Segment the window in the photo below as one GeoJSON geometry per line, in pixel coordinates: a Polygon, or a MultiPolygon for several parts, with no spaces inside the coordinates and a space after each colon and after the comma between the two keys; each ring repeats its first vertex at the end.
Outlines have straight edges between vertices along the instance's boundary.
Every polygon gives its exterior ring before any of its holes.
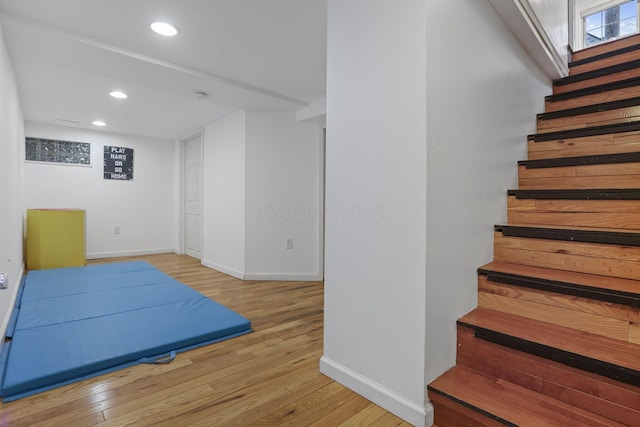
{"type": "Polygon", "coordinates": [[[90,165],[90,144],[88,143],[65,141],[26,137],[25,158],[28,161],[33,161],[57,163],[85,165],[90,165]]]}
{"type": "Polygon", "coordinates": [[[631,0],[618,5],[592,14],[584,17],[584,26],[585,30],[584,37],[584,43],[585,47],[592,46],[610,40],[636,33],[638,25],[637,20],[637,0],[631,0]]]}

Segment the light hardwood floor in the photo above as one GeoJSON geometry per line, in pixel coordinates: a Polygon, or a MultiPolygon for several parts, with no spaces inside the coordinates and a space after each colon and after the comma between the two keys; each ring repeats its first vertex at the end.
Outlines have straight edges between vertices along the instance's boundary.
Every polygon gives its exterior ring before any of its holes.
{"type": "Polygon", "coordinates": [[[90,264],[137,259],[146,260],[164,272],[250,319],[254,332],[246,335],[179,354],[173,362],[165,365],[138,365],[72,384],[5,404],[0,404],[0,426],[119,426],[123,425],[218,426],[410,426],[405,422],[320,373],[318,366],[323,344],[323,282],[242,281],[202,266],[193,258],[171,254],[149,256],[92,260],[90,264]]]}

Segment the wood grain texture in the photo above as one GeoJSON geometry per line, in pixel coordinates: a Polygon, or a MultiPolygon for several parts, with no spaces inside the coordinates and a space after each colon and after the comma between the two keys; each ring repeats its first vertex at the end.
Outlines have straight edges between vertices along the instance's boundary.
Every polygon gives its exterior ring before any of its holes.
{"type": "Polygon", "coordinates": [[[510,248],[496,248],[494,252],[494,260],[505,262],[577,272],[599,275],[607,275],[622,278],[640,280],[640,273],[637,261],[614,260],[550,252],[525,250],[510,248]]]}
{"type": "Polygon", "coordinates": [[[546,304],[547,301],[534,301],[524,298],[516,298],[512,296],[505,296],[480,290],[478,297],[478,306],[484,308],[520,316],[540,321],[545,321],[557,325],[624,341],[628,341],[629,329],[629,322],[576,310],[574,306],[569,309],[557,305],[546,304]]]}
{"type": "Polygon", "coordinates": [[[632,35],[627,37],[583,49],[573,53],[572,57],[572,61],[577,61],[603,54],[603,53],[610,52],[626,47],[635,45],[640,43],[640,35],[632,35]]]}
{"type": "Polygon", "coordinates": [[[630,230],[640,230],[640,200],[548,200],[518,199],[514,196],[508,196],[508,222],[533,225],[551,225],[587,227],[605,227],[613,229],[630,230]]]}
{"type": "MultiPolygon", "coordinates": [[[[536,420],[536,425],[545,426],[607,426],[623,426],[620,424],[584,410],[511,383],[484,375],[480,372],[462,365],[457,365],[435,381],[431,383],[430,387],[484,410],[500,419],[510,422],[516,425],[530,425],[531,420],[536,420]]],[[[430,396],[437,394],[433,392],[430,396]]]]}
{"type": "Polygon", "coordinates": [[[608,200],[594,199],[519,199],[514,195],[508,196],[508,208],[517,211],[558,212],[605,213],[620,213],[620,214],[640,212],[640,200],[618,200],[614,199],[608,200]]]}
{"type": "Polygon", "coordinates": [[[581,286],[599,289],[625,292],[629,293],[640,294],[640,281],[624,279],[614,277],[593,275],[576,272],[571,272],[554,269],[534,267],[518,264],[513,264],[501,262],[490,262],[480,267],[484,270],[499,272],[560,282],[571,283],[581,286]]]}
{"type": "Polygon", "coordinates": [[[551,131],[565,130],[612,124],[617,123],[625,123],[638,121],[640,114],[640,106],[634,106],[606,111],[583,114],[572,116],[548,119],[537,119],[537,126],[538,133],[553,132],[551,131]]]}
{"type": "Polygon", "coordinates": [[[640,188],[640,174],[636,175],[607,176],[605,180],[598,176],[555,177],[518,178],[519,188],[532,190],[537,189],[601,189],[616,188],[621,189],[630,188],[640,188]]]}
{"type": "MultiPolygon", "coordinates": [[[[640,323],[640,308],[626,305],[612,303],[569,295],[493,282],[484,275],[478,275],[478,286],[479,292],[539,304],[542,311],[548,306],[559,309],[606,318],[613,319],[624,322],[620,324],[628,331],[630,327],[628,323],[640,323]]],[[[544,318],[551,323],[555,323],[555,317],[551,316],[544,318]]],[[[622,333],[620,338],[626,340],[622,333]]]]}
{"type": "Polygon", "coordinates": [[[503,423],[482,414],[466,406],[456,402],[446,397],[434,392],[430,391],[429,396],[434,407],[434,420],[438,425],[450,427],[504,427],[503,423]]]}
{"type": "Polygon", "coordinates": [[[323,282],[242,281],[203,266],[196,259],[172,254],[157,255],[90,261],[90,264],[138,259],[146,260],[164,272],[250,319],[254,332],[246,335],[178,354],[174,361],[165,365],[138,365],[68,385],[12,402],[0,405],[0,418],[3,426],[144,426],[148,425],[169,426],[203,425],[208,426],[288,425],[357,425],[364,418],[369,425],[410,425],[320,373],[318,366],[323,340],[323,282]]]}
{"type": "Polygon", "coordinates": [[[629,52],[623,53],[600,59],[596,61],[588,62],[583,64],[571,66],[569,71],[571,76],[590,71],[595,70],[635,60],[640,59],[640,50],[636,49],[629,52]]]}
{"type": "Polygon", "coordinates": [[[632,343],[639,344],[640,346],[640,323],[634,323],[630,325],[629,332],[628,341],[632,343]]]}
{"type": "Polygon", "coordinates": [[[528,159],[533,160],[539,159],[560,158],[580,156],[623,153],[636,152],[640,150],[640,132],[628,132],[624,133],[552,140],[541,142],[535,142],[530,140],[528,143],[528,159]]]}
{"type": "Polygon", "coordinates": [[[457,362],[500,380],[504,380],[539,393],[542,393],[561,401],[599,414],[621,423],[631,425],[640,417],[640,387],[636,387],[543,358],[476,338],[470,329],[458,325],[458,349],[457,362]]]}
{"type": "Polygon", "coordinates": [[[596,86],[603,84],[632,78],[636,77],[640,77],[640,68],[635,68],[630,70],[609,74],[603,76],[557,86],[554,85],[553,92],[555,94],[564,93],[584,88],[596,86]]]}
{"type": "Polygon", "coordinates": [[[606,362],[614,366],[640,372],[640,360],[637,356],[640,349],[638,345],[622,340],[577,330],[573,328],[560,326],[550,323],[512,314],[479,307],[461,318],[459,322],[476,327],[482,328],[523,340],[552,348],[572,354],[577,354],[595,360],[606,362]]]}
{"type": "Polygon", "coordinates": [[[523,165],[518,166],[518,177],[519,189],[609,189],[640,188],[640,163],[626,163],[572,166],[528,169],[523,165]]]}
{"type": "MultiPolygon", "coordinates": [[[[640,247],[632,246],[625,246],[609,244],[577,242],[573,241],[562,241],[552,240],[504,236],[497,231],[494,235],[494,249],[505,249],[509,248],[535,252],[543,252],[561,255],[571,255],[592,258],[595,263],[601,258],[606,260],[640,262],[640,247]]],[[[610,274],[602,274],[606,277],[610,274]]],[[[562,227],[554,227],[560,229],[562,227]]]]}
{"type": "Polygon", "coordinates": [[[553,101],[545,100],[545,112],[550,112],[579,107],[615,101],[618,100],[632,98],[640,96],[640,85],[624,88],[605,91],[594,94],[580,96],[564,100],[553,101]]]}

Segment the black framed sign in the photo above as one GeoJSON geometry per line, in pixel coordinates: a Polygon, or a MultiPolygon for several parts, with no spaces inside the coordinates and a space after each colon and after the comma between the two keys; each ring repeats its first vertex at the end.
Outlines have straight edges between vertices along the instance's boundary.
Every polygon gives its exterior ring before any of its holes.
{"type": "Polygon", "coordinates": [[[111,146],[104,146],[104,179],[119,180],[133,180],[133,170],[134,150],[130,148],[111,146]]]}

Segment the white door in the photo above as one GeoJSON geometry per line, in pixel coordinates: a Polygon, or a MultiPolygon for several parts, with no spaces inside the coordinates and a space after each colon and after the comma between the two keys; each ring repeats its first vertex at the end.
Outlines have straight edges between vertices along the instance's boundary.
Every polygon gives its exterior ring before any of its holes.
{"type": "Polygon", "coordinates": [[[202,142],[201,133],[185,142],[185,156],[184,161],[185,181],[185,251],[187,255],[201,259],[202,245],[202,142]]]}

